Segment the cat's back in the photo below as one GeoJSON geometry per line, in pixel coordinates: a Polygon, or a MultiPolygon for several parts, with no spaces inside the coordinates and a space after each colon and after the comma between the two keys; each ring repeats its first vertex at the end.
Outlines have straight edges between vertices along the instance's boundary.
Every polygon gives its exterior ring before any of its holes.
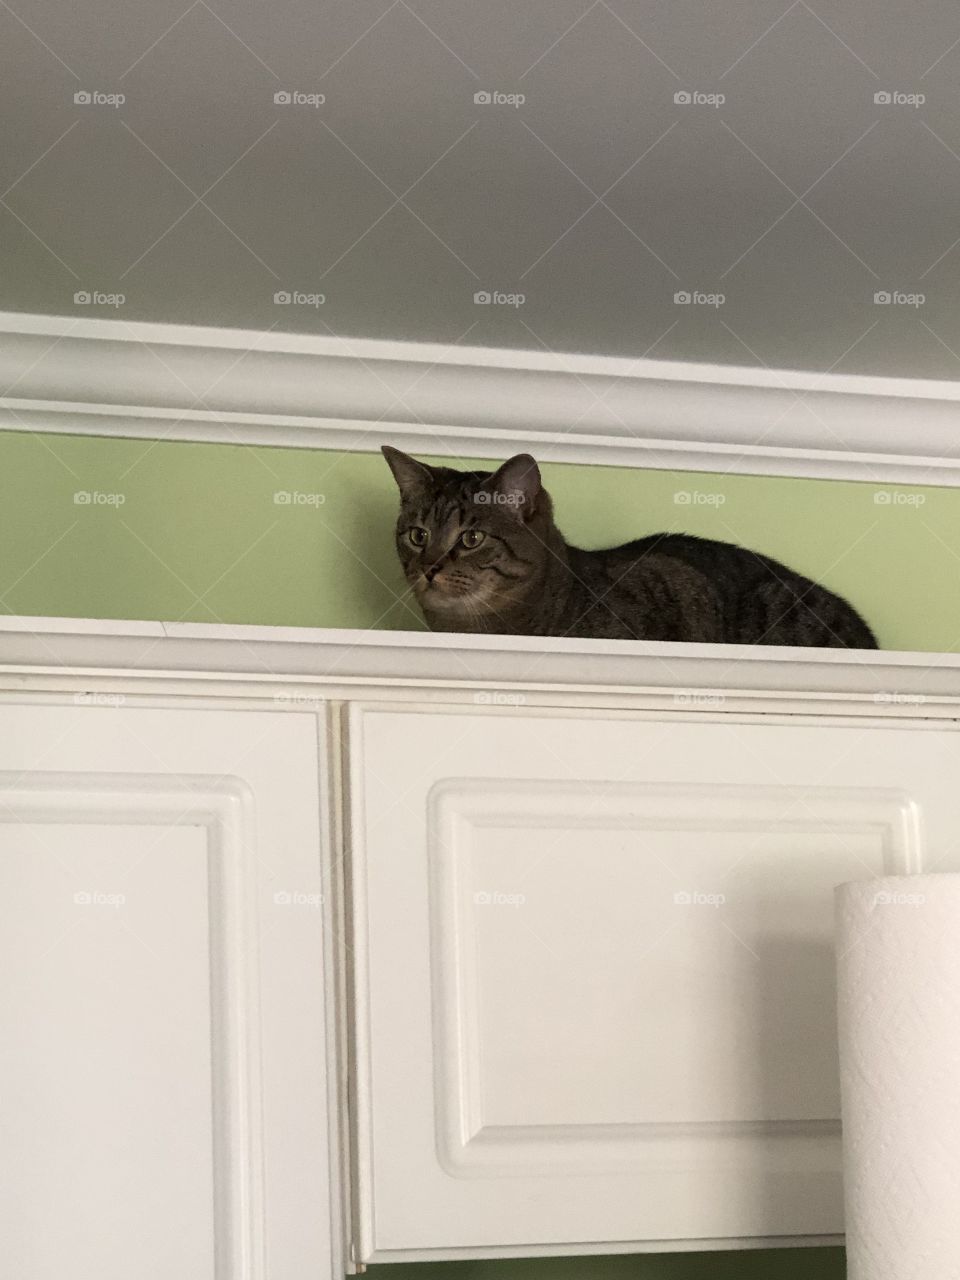
{"type": "Polygon", "coordinates": [[[681,533],[658,533],[591,554],[594,571],[607,580],[623,614],[631,617],[633,634],[693,640],[876,648],[876,640],[868,626],[847,601],[775,559],[728,542],[681,533]]]}
{"type": "Polygon", "coordinates": [[[656,533],[621,545],[592,553],[608,563],[622,568],[628,564],[642,568],[645,563],[662,563],[662,557],[677,561],[707,576],[711,581],[720,582],[727,576],[734,576],[741,585],[746,580],[761,580],[775,570],[793,577],[797,576],[793,570],[771,558],[726,541],[705,538],[685,533],[656,533]]]}
{"type": "Polygon", "coordinates": [[[650,535],[621,545],[589,554],[609,580],[640,587],[653,579],[685,581],[700,579],[727,608],[749,599],[761,589],[770,590],[775,587],[793,593],[832,595],[826,588],[774,558],[729,542],[673,532],[650,535]]]}

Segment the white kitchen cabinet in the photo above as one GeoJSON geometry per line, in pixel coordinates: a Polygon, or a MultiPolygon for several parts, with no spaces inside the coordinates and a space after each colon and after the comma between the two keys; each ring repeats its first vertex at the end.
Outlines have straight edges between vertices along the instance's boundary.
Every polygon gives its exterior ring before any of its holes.
{"type": "Polygon", "coordinates": [[[960,868],[960,657],[493,637],[310,632],[292,629],[0,618],[0,1269],[22,1280],[325,1280],[369,1262],[839,1242],[843,1231],[833,982],[832,887],[853,877],[960,868]]]}
{"type": "Polygon", "coordinates": [[[334,1274],[325,1006],[320,766],[316,718],[263,711],[125,706],[124,695],[81,693],[63,705],[3,703],[0,708],[0,1249],[3,1273],[19,1280],[305,1280],[334,1274]]]}
{"type": "Polygon", "coordinates": [[[486,705],[459,708],[353,707],[350,727],[357,1005],[361,1251],[364,1257],[395,1257],[411,1251],[525,1248],[674,1247],[681,1242],[821,1238],[842,1233],[838,1088],[834,1026],[833,887],[858,876],[960,867],[960,739],[953,730],[887,722],[720,715],[711,704],[656,715],[551,711],[485,698],[486,705]]]}

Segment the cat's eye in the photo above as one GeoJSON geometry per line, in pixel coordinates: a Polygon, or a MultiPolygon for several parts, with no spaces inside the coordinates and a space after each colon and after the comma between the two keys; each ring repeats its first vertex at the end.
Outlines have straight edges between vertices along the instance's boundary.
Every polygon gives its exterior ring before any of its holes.
{"type": "Polygon", "coordinates": [[[426,546],[429,539],[429,534],[427,530],[421,527],[412,527],[407,532],[408,539],[413,546],[419,548],[426,546]]]}
{"type": "Polygon", "coordinates": [[[460,539],[461,545],[467,549],[474,549],[480,545],[484,540],[486,535],[481,530],[475,529],[471,529],[464,532],[460,539]]]}

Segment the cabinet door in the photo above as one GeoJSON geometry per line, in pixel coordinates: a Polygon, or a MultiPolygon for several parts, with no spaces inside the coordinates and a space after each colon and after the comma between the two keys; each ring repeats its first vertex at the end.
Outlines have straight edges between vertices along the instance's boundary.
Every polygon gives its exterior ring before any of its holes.
{"type": "Polygon", "coordinates": [[[682,1241],[714,1244],[834,1235],[842,1229],[832,930],[832,889],[840,882],[881,873],[956,868],[960,813],[960,740],[954,731],[893,722],[826,722],[542,711],[492,706],[459,711],[355,709],[351,726],[361,1227],[364,1257],[537,1249],[670,1248],[682,1241]]]}
{"type": "Polygon", "coordinates": [[[333,1274],[326,1077],[318,738],[314,716],[266,712],[4,704],[0,708],[0,1247],[4,1273],[25,1280],[301,1280],[333,1274]]]}

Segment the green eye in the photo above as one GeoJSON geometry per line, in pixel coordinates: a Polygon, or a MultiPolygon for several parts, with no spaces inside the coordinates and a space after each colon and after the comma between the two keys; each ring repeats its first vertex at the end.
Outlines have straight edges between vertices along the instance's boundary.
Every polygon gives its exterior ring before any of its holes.
{"type": "Polygon", "coordinates": [[[467,549],[473,549],[479,546],[484,540],[486,535],[481,531],[477,529],[472,529],[466,531],[460,538],[461,545],[467,549]]]}
{"type": "Polygon", "coordinates": [[[412,527],[407,532],[407,536],[410,542],[414,547],[420,548],[425,547],[429,540],[429,534],[427,530],[421,527],[412,527]]]}

